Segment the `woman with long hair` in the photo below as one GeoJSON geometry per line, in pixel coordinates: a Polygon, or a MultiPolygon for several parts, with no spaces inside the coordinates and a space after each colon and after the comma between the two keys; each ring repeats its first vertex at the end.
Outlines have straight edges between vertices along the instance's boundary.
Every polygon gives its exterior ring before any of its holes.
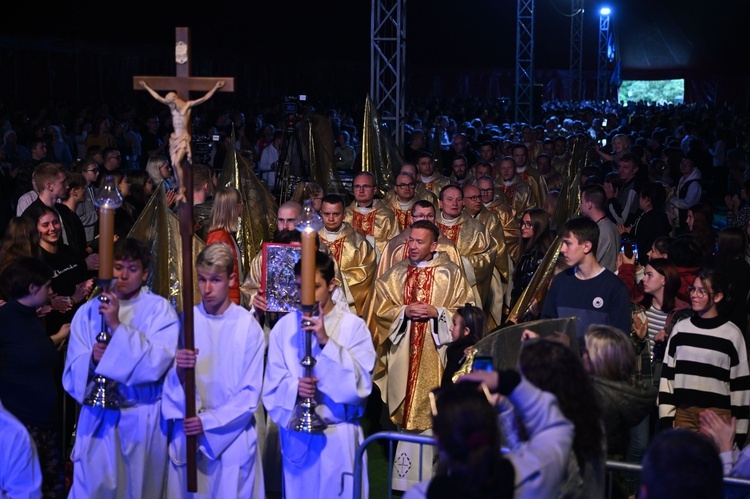
{"type": "MultiPolygon", "coordinates": [[[[519,369],[528,380],[542,390],[552,393],[557,399],[560,409],[568,420],[573,423],[575,431],[567,473],[557,497],[577,498],[604,497],[605,451],[605,439],[602,421],[602,411],[596,396],[592,380],[586,372],[580,357],[560,342],[543,339],[525,341],[519,355],[519,369]]],[[[511,439],[514,432],[505,431],[506,438],[511,439]]],[[[507,425],[508,419],[502,421],[507,425]]]]}
{"type": "Polygon", "coordinates": [[[41,249],[39,245],[39,232],[34,221],[29,217],[24,216],[20,217],[15,217],[10,220],[3,239],[0,245],[0,272],[13,262],[20,258],[27,257],[31,257],[41,259],[41,249]]]}
{"type": "Polygon", "coordinates": [[[745,259],[748,244],[746,235],[743,229],[735,227],[722,230],[718,237],[715,268],[723,273],[728,278],[729,288],[731,292],[729,297],[725,297],[725,303],[722,311],[723,316],[732,322],[743,332],[747,331],[748,296],[750,292],[750,265],[745,259]]]}
{"type": "Polygon", "coordinates": [[[698,275],[690,289],[691,305],[695,315],[676,324],[667,344],[659,392],[659,409],[660,423],[663,428],[676,426],[696,432],[700,431],[700,414],[706,409],[711,409],[721,418],[737,418],[735,443],[741,448],[744,444],[748,431],[748,417],[747,408],[750,403],[750,374],[747,361],[747,351],[742,332],[733,324],[720,315],[719,308],[727,296],[728,286],[726,278],[719,271],[707,270],[698,275]]]}
{"type": "Polygon", "coordinates": [[[476,371],[462,376],[456,384],[431,392],[432,427],[439,456],[435,477],[415,485],[406,492],[404,499],[430,498],[435,499],[462,497],[480,499],[509,499],[515,497],[554,497],[560,488],[573,435],[573,426],[565,418],[553,395],[546,393],[513,370],[499,371],[476,371]],[[505,412],[516,412],[528,437],[505,454],[501,454],[499,447],[501,442],[497,419],[498,408],[505,412]],[[498,407],[494,392],[505,396],[498,407]]]}
{"type": "Polygon", "coordinates": [[[235,236],[239,226],[239,220],[242,210],[242,202],[240,192],[234,187],[221,187],[215,194],[206,241],[207,245],[222,242],[228,244],[232,250],[234,257],[234,265],[233,270],[234,278],[230,285],[229,297],[234,303],[240,305],[241,299],[239,284],[244,279],[240,271],[239,258],[239,248],[236,241],[235,236]]]}
{"type": "Polygon", "coordinates": [[[446,349],[446,358],[445,367],[441,381],[441,386],[446,386],[452,383],[452,378],[456,372],[461,366],[468,350],[478,341],[484,336],[486,325],[486,315],[482,309],[467,303],[457,309],[452,318],[452,323],[449,329],[453,340],[446,349]]]}
{"type": "Polygon", "coordinates": [[[524,288],[528,286],[533,276],[553,241],[553,236],[549,228],[549,218],[546,211],[541,208],[530,208],[523,212],[520,225],[521,238],[517,249],[516,258],[517,263],[513,275],[513,286],[511,294],[511,302],[510,309],[514,306],[524,288]]]}
{"type": "MultiPolygon", "coordinates": [[[[673,262],[665,258],[650,259],[644,270],[644,275],[631,298],[634,305],[631,337],[636,355],[635,377],[639,381],[645,381],[658,386],[665,343],[674,325],[680,320],[691,315],[690,305],[679,297],[681,282],[679,271],[673,262]]],[[[618,274],[629,288],[635,286],[634,261],[623,257],[624,263],[618,267],[618,274]]]]}
{"type": "Polygon", "coordinates": [[[40,203],[29,207],[24,215],[34,221],[39,235],[39,247],[42,260],[52,269],[53,273],[51,284],[51,302],[52,310],[45,318],[47,333],[51,335],[57,333],[62,325],[71,322],[75,311],[87,298],[93,287],[93,279],[87,279],[87,267],[84,259],[69,246],[63,243],[61,238],[62,230],[57,211],[40,203]]]}
{"type": "Polygon", "coordinates": [[[300,182],[292,195],[292,200],[295,201],[304,206],[306,200],[310,199],[316,212],[320,211],[324,194],[323,188],[318,184],[314,182],[300,182]]]}
{"type": "Polygon", "coordinates": [[[130,191],[127,200],[133,207],[133,217],[136,221],[142,212],[154,191],[155,187],[150,175],[145,170],[132,170],[128,172],[128,179],[130,182],[130,191]]]}
{"type": "MultiPolygon", "coordinates": [[[[612,326],[593,324],[585,332],[585,350],[583,354],[583,362],[586,370],[592,377],[598,400],[602,409],[604,425],[607,439],[607,455],[609,459],[622,460],[627,457],[628,462],[640,462],[647,446],[648,436],[648,416],[656,400],[657,391],[653,386],[634,383],[633,376],[635,364],[635,356],[628,334],[612,326]],[[634,437],[639,443],[634,450],[634,437]]],[[[614,486],[621,497],[625,497],[635,492],[637,477],[624,476],[617,474],[614,478],[614,486]],[[627,481],[628,494],[625,492],[626,484],[623,479],[627,481]]]]}
{"type": "Polygon", "coordinates": [[[158,187],[161,183],[166,181],[165,192],[174,188],[174,186],[169,182],[172,177],[172,169],[166,157],[160,155],[156,155],[149,158],[146,164],[145,170],[149,175],[155,187],[158,187]]]}
{"type": "Polygon", "coordinates": [[[116,187],[123,200],[121,206],[115,210],[114,219],[114,229],[115,235],[119,238],[126,238],[135,223],[136,218],[135,209],[129,201],[131,186],[129,178],[122,170],[117,170],[108,173],[105,177],[100,177],[100,184],[99,189],[101,190],[108,176],[113,176],[116,187]]]}

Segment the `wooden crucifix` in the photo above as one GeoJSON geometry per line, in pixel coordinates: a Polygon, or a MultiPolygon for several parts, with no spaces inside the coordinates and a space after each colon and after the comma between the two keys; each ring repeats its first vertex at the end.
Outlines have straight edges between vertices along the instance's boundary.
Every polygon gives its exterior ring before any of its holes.
{"type": "MultiPolygon", "coordinates": [[[[178,173],[179,193],[177,198],[180,202],[179,213],[182,250],[182,272],[181,287],[183,306],[183,343],[185,349],[194,350],[193,285],[193,261],[192,242],[194,230],[193,205],[192,157],[190,150],[190,117],[192,108],[208,100],[217,90],[230,92],[234,90],[234,78],[190,77],[190,54],[189,27],[177,27],[175,51],[176,77],[164,77],[133,76],[133,86],[135,90],[147,90],[158,101],[170,107],[174,130],[170,137],[170,156],[173,166],[178,173]],[[208,91],[204,96],[193,101],[189,100],[189,91],[208,91]],[[155,90],[171,90],[164,98],[155,90]]],[[[187,436],[187,491],[197,492],[197,437],[187,436]]],[[[195,377],[194,368],[185,371],[185,384],[184,388],[186,404],[185,417],[196,417],[195,377]]]]}

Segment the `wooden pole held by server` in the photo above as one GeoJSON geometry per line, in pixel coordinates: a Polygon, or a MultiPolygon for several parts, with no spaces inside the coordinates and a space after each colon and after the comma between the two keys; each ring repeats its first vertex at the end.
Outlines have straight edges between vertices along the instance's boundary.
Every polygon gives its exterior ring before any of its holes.
{"type": "MultiPolygon", "coordinates": [[[[182,161],[173,167],[183,172],[180,188],[184,191],[178,208],[182,248],[182,271],[181,288],[183,303],[183,341],[185,349],[194,350],[193,293],[193,254],[192,247],[194,228],[193,223],[193,193],[192,166],[186,161],[182,161]]],[[[221,81],[222,88],[216,90],[233,92],[234,79],[230,77],[222,78],[190,77],[190,66],[191,62],[189,29],[185,27],[177,27],[175,33],[176,42],[175,49],[176,77],[160,77],[138,76],[133,77],[133,89],[142,90],[141,82],[145,83],[153,90],[174,90],[178,98],[185,103],[189,100],[189,92],[193,90],[197,91],[210,90],[221,81]]],[[[197,492],[197,436],[187,436],[187,492],[197,492]]],[[[195,388],[195,369],[185,369],[185,382],[184,389],[186,401],[185,418],[196,417],[195,388]]],[[[186,125],[189,139],[189,113],[186,125]]]]}

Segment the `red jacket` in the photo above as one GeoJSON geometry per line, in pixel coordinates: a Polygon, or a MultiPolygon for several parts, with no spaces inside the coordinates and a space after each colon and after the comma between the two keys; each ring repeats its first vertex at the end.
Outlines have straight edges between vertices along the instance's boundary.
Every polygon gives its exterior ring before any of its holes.
{"type": "Polygon", "coordinates": [[[218,229],[208,233],[206,241],[207,245],[210,245],[216,243],[224,243],[228,244],[232,251],[234,258],[233,272],[235,276],[234,284],[230,287],[229,294],[231,301],[238,305],[240,305],[241,298],[239,286],[239,282],[240,276],[238,267],[239,257],[236,248],[236,244],[231,234],[227,231],[223,229],[218,229]]]}

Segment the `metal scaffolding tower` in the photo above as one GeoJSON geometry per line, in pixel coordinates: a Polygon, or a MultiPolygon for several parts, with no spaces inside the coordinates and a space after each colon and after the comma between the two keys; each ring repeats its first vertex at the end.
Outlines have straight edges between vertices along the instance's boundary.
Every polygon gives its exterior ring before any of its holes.
{"type": "Polygon", "coordinates": [[[534,37],[534,0],[518,0],[517,15],[516,60],[515,83],[515,122],[531,123],[533,115],[533,72],[534,68],[533,59],[534,37]]]}
{"type": "Polygon", "coordinates": [[[370,96],[379,112],[381,119],[392,132],[399,147],[403,146],[403,132],[405,105],[405,66],[406,44],[406,0],[372,0],[371,25],[371,57],[370,96]]]}
{"type": "Polygon", "coordinates": [[[609,75],[608,67],[610,62],[609,49],[610,23],[610,10],[607,8],[600,10],[599,27],[598,59],[597,74],[597,88],[596,97],[597,101],[602,101],[608,99],[609,75]]]}
{"type": "Polygon", "coordinates": [[[579,101],[583,99],[582,90],[582,67],[583,45],[583,29],[584,7],[584,0],[571,0],[570,50],[570,85],[568,98],[575,101],[579,101]]]}

